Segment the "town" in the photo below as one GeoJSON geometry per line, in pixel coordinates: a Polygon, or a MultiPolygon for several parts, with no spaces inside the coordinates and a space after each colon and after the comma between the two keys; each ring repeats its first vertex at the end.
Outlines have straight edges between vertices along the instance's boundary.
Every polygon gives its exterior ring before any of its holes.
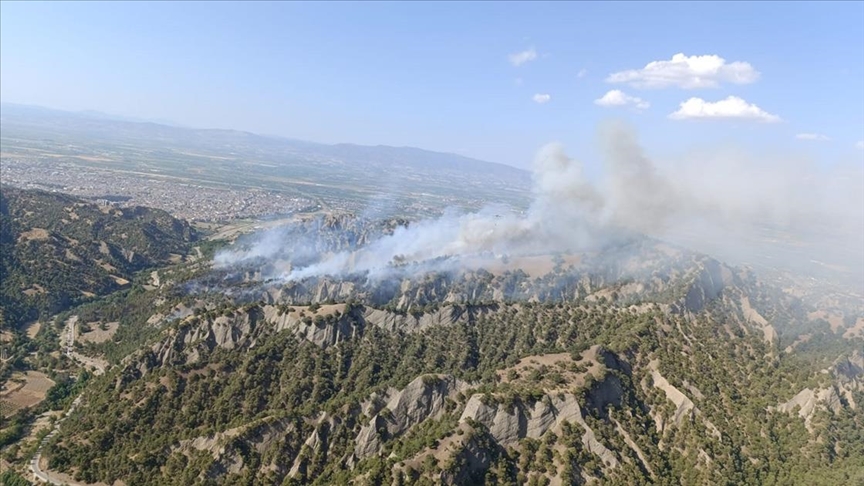
{"type": "Polygon", "coordinates": [[[165,210],[175,216],[195,222],[219,222],[301,212],[315,211],[321,208],[318,202],[289,193],[255,188],[220,187],[208,186],[153,174],[131,174],[105,169],[84,166],[54,159],[11,157],[3,156],[0,160],[0,169],[3,183],[26,189],[38,189],[69,194],[105,204],[115,204],[121,206],[146,206],[165,210]]]}

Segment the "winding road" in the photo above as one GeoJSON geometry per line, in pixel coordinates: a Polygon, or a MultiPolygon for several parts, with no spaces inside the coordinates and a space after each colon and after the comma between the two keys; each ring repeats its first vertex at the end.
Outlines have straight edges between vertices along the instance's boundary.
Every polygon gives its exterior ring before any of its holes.
{"type": "MultiPolygon", "coordinates": [[[[70,407],[60,420],[56,422],[52,431],[42,439],[30,464],[30,469],[37,481],[54,485],[85,486],[87,484],[70,481],[65,475],[62,479],[48,471],[42,470],[39,465],[42,458],[42,453],[45,446],[59,431],[61,423],[71,415],[81,402],[81,394],[72,403],[70,407]]],[[[65,347],[65,355],[81,363],[85,368],[94,367],[96,375],[105,373],[105,366],[104,362],[84,356],[74,351],[74,346],[78,316],[73,316],[66,321],[65,336],[61,336],[61,346],[65,347]]]]}
{"type": "Polygon", "coordinates": [[[57,434],[60,426],[63,421],[70,416],[81,402],[80,394],[72,403],[69,409],[60,420],[57,421],[52,431],[42,439],[34,456],[31,460],[30,469],[34,475],[36,480],[46,483],[56,485],[85,486],[81,483],[77,483],[59,479],[53,476],[48,472],[41,470],[39,464],[41,460],[43,449],[49,440],[57,434]]]}

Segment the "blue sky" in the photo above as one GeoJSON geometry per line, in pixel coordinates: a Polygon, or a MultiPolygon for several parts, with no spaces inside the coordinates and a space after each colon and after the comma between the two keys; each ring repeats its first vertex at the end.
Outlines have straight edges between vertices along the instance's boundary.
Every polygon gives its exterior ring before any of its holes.
{"type": "Polygon", "coordinates": [[[633,125],[650,154],[668,154],[715,146],[739,146],[754,150],[809,155],[830,164],[835,160],[864,160],[864,150],[855,147],[864,137],[864,2],[564,3],[416,3],[271,3],[187,2],[1,3],[0,23],[0,96],[4,102],[28,103],[69,110],[93,110],[148,119],[167,119],[186,126],[240,129],[315,141],[418,146],[527,167],[538,148],[549,141],[561,141],[572,155],[590,164],[597,160],[597,126],[606,119],[624,119],[633,125]],[[713,73],[689,71],[686,62],[659,64],[651,73],[643,70],[649,62],[670,61],[678,52],[688,56],[718,56],[704,59],[713,73]],[[620,103],[639,97],[623,106],[601,106],[594,102],[615,88],[624,94],[606,98],[620,103]],[[689,98],[699,98],[677,120],[669,117],[689,98]],[[533,51],[534,58],[516,66],[509,56],[533,51]],[[797,139],[802,133],[828,137],[828,141],[797,139]],[[719,106],[710,105],[731,96],[741,99],[719,106]],[[535,103],[534,95],[549,95],[548,103],[535,103]],[[608,82],[615,72],[630,82],[608,82]],[[644,86],[661,79],[668,87],[644,86]]]}

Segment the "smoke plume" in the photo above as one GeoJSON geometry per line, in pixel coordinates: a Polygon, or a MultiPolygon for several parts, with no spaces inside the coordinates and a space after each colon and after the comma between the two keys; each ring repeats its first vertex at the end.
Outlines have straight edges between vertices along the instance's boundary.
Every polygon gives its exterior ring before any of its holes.
{"type": "Polygon", "coordinates": [[[524,213],[493,205],[474,213],[446,212],[442,217],[399,227],[356,248],[333,252],[286,228],[261,234],[247,250],[227,250],[216,255],[215,263],[220,268],[257,259],[269,261],[269,277],[289,281],[327,275],[367,274],[370,279],[387,278],[404,262],[429,262],[428,270],[458,269],[461,258],[477,255],[531,255],[594,250],[639,233],[674,242],[734,263],[782,266],[796,270],[817,267],[838,269],[858,290],[864,289],[864,173],[860,166],[825,169],[800,160],[751,160],[741,154],[715,153],[681,163],[656,164],[645,155],[633,130],[617,123],[602,128],[599,137],[605,157],[603,178],[595,183],[584,177],[582,164],[568,156],[560,144],[548,144],[535,157],[533,172],[533,201],[524,213]],[[289,246],[290,262],[275,263],[276,255],[283,254],[289,246]]]}

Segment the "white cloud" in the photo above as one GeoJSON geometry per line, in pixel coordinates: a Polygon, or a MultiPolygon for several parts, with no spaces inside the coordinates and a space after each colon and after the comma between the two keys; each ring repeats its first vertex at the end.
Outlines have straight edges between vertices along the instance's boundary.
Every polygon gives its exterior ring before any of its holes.
{"type": "Polygon", "coordinates": [[[681,52],[673,56],[671,60],[649,62],[644,68],[635,70],[628,70],[610,74],[605,80],[610,83],[625,83],[637,88],[664,88],[674,86],[686,89],[718,87],[721,83],[746,84],[755,82],[761,74],[748,63],[739,61],[727,63],[725,59],[716,55],[687,56],[681,52]]]}
{"type": "Polygon", "coordinates": [[[550,101],[551,99],[551,95],[547,94],[543,94],[537,93],[539,94],[536,94],[532,97],[533,101],[539,104],[544,104],[550,101]]]}
{"type": "Polygon", "coordinates": [[[631,105],[638,109],[646,109],[650,107],[650,103],[637,97],[628,95],[620,90],[611,90],[602,97],[594,101],[594,104],[605,107],[626,106],[631,105]]]}
{"type": "Polygon", "coordinates": [[[796,138],[800,140],[817,141],[830,141],[830,138],[826,135],[814,133],[801,133],[796,135],[796,138]]]}
{"type": "Polygon", "coordinates": [[[857,142],[855,146],[859,149],[864,150],[864,140],[860,140],[862,141],[857,142]]]}
{"type": "Polygon", "coordinates": [[[580,69],[580,70],[577,74],[577,78],[582,78],[586,76],[588,71],[587,70],[583,68],[584,69],[580,69]]]}
{"type": "Polygon", "coordinates": [[[517,67],[523,64],[535,60],[537,57],[537,52],[533,47],[526,50],[520,52],[514,53],[509,55],[509,60],[512,65],[517,67]]]}
{"type": "Polygon", "coordinates": [[[708,102],[700,98],[691,98],[681,103],[677,111],[669,115],[670,119],[676,120],[691,119],[728,119],[751,120],[769,123],[782,121],[780,117],[766,112],[754,104],[749,103],[738,97],[730,96],[725,99],[715,102],[708,102]]]}

